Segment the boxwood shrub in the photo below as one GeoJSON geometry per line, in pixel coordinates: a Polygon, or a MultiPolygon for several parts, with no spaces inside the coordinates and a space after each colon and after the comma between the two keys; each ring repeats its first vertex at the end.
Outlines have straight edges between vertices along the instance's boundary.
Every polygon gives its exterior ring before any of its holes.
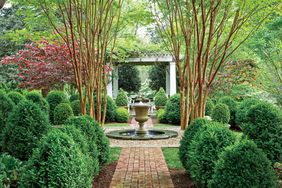
{"type": "Polygon", "coordinates": [[[214,104],[212,100],[208,99],[207,98],[205,109],[205,116],[210,116],[211,118],[212,114],[214,108],[214,104]]]}
{"type": "Polygon", "coordinates": [[[237,125],[236,124],[236,119],[237,107],[237,103],[232,97],[226,96],[224,97],[223,97],[219,99],[219,103],[226,104],[228,107],[230,111],[230,117],[229,124],[233,126],[237,125]]]}
{"type": "Polygon", "coordinates": [[[77,128],[81,130],[85,137],[87,138],[88,144],[90,148],[91,153],[96,153],[98,148],[98,156],[100,167],[108,161],[109,155],[109,140],[108,140],[99,124],[95,121],[89,116],[85,115],[86,116],[75,116],[68,119],[65,124],[68,125],[73,125],[77,128]]]}
{"type": "Polygon", "coordinates": [[[31,154],[33,149],[35,148],[38,142],[44,134],[46,134],[50,127],[48,117],[39,107],[39,106],[32,102],[27,100],[22,100],[16,107],[10,115],[8,119],[7,124],[3,132],[3,140],[2,147],[3,145],[3,150],[7,152],[11,155],[21,160],[27,160],[31,154]]]}
{"type": "Polygon", "coordinates": [[[73,94],[72,96],[71,94],[69,101],[72,102],[78,100],[80,100],[80,98],[79,94],[73,94]]]}
{"type": "Polygon", "coordinates": [[[128,98],[124,90],[122,89],[120,89],[116,99],[116,105],[119,106],[127,106],[128,104],[128,98]]]}
{"type": "Polygon", "coordinates": [[[129,115],[128,110],[122,107],[118,107],[120,108],[117,108],[116,113],[116,121],[120,123],[126,123],[128,121],[129,117],[129,115]]]}
{"type": "Polygon", "coordinates": [[[58,105],[57,105],[55,109],[54,110],[54,124],[56,125],[60,125],[64,124],[64,123],[68,118],[73,116],[73,111],[70,105],[71,104],[66,103],[62,103],[58,105]]]}
{"type": "Polygon", "coordinates": [[[225,125],[220,123],[215,122],[211,122],[206,125],[206,128],[202,130],[197,132],[194,137],[188,151],[188,155],[189,163],[183,166],[189,166],[186,170],[190,172],[192,178],[196,181],[199,186],[206,187],[208,183],[212,176],[214,167],[214,163],[218,158],[218,154],[223,151],[226,146],[232,145],[236,141],[236,137],[234,133],[227,129],[225,125]]]}
{"type": "Polygon", "coordinates": [[[267,155],[267,156],[273,163],[282,161],[282,122],[282,115],[281,111],[277,108],[267,103],[260,103],[250,108],[247,114],[247,122],[242,125],[243,133],[245,134],[256,143],[258,147],[262,149],[267,155]]]}
{"type": "Polygon", "coordinates": [[[167,120],[171,123],[175,124],[179,124],[180,122],[180,115],[181,111],[180,106],[180,94],[176,94],[172,96],[171,96],[169,100],[167,102],[165,108],[165,116],[167,120]]]}
{"type": "Polygon", "coordinates": [[[61,91],[51,91],[47,96],[47,100],[49,104],[50,107],[50,111],[49,115],[51,123],[54,124],[54,111],[57,105],[59,105],[61,103],[67,103],[69,102],[67,97],[65,93],[61,91]]]}
{"type": "Polygon", "coordinates": [[[14,103],[16,106],[22,99],[23,101],[24,97],[21,93],[14,91],[12,91],[8,93],[8,96],[14,103]]]}
{"type": "Polygon", "coordinates": [[[165,109],[159,109],[157,112],[157,117],[160,123],[167,123],[168,122],[165,115],[165,109]]]}
{"type": "Polygon", "coordinates": [[[215,164],[214,173],[212,179],[209,183],[210,188],[226,187],[235,188],[259,187],[270,188],[278,188],[278,180],[272,167],[271,162],[267,158],[265,154],[258,148],[254,142],[247,140],[243,140],[233,145],[228,147],[220,154],[219,159],[215,164]]]}
{"type": "Polygon", "coordinates": [[[89,161],[89,165],[90,163],[89,167],[88,165],[89,171],[92,175],[92,176],[96,176],[97,175],[99,171],[99,167],[98,152],[96,148],[94,148],[95,153],[91,151],[85,136],[84,136],[82,132],[73,125],[68,125],[60,128],[61,131],[65,133],[73,139],[78,145],[82,153],[85,154],[89,161]]]}
{"type": "Polygon", "coordinates": [[[26,99],[31,101],[38,105],[42,111],[43,110],[46,114],[49,114],[49,105],[47,101],[46,101],[40,93],[33,91],[26,93],[25,96],[26,99]]]}
{"type": "Polygon", "coordinates": [[[35,149],[31,157],[28,162],[20,181],[20,187],[24,188],[29,187],[83,187],[87,188],[91,187],[92,177],[88,170],[89,161],[84,154],[80,151],[79,146],[75,143],[71,137],[61,131],[54,129],[45,136],[42,139],[39,143],[37,149],[35,149]]]}
{"type": "MultiPolygon", "coordinates": [[[[106,114],[105,121],[108,122],[114,122],[116,117],[116,111],[117,107],[113,99],[109,96],[107,96],[106,101],[107,99],[106,110],[106,114]]],[[[104,98],[102,95],[101,100],[102,104],[101,115],[103,115],[104,109],[104,107],[103,102],[104,98]]],[[[97,100],[95,95],[94,98],[94,105],[98,106],[95,104],[98,102],[96,102],[97,100]]],[[[97,110],[97,108],[94,109],[97,110]]]]}
{"type": "Polygon", "coordinates": [[[200,119],[195,119],[188,127],[185,131],[183,136],[181,140],[180,139],[179,156],[180,160],[184,168],[187,169],[189,168],[188,151],[190,150],[190,146],[192,141],[193,140],[195,135],[199,130],[204,129],[206,124],[210,122],[208,120],[203,118],[198,118],[200,119]]]}
{"type": "Polygon", "coordinates": [[[156,106],[165,106],[168,99],[166,95],[165,90],[161,87],[157,93],[156,93],[154,102],[156,106]]]}
{"type": "Polygon", "coordinates": [[[230,119],[230,111],[227,105],[226,104],[218,103],[215,107],[212,114],[212,118],[214,121],[226,124],[228,124],[228,123],[230,119]]]}
{"type": "Polygon", "coordinates": [[[0,187],[2,188],[17,187],[17,183],[18,183],[22,168],[23,165],[21,161],[5,153],[1,153],[3,154],[0,154],[0,187]]]}
{"type": "Polygon", "coordinates": [[[236,118],[236,122],[239,126],[240,125],[247,121],[247,113],[248,111],[251,107],[260,103],[261,103],[263,102],[255,98],[248,98],[250,99],[246,99],[241,102],[238,107],[236,118]]]}

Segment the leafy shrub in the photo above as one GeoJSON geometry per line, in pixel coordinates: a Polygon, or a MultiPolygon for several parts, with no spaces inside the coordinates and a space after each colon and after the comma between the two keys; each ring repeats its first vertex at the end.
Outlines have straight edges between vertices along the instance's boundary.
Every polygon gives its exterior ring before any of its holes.
{"type": "Polygon", "coordinates": [[[122,89],[120,89],[116,99],[116,105],[119,106],[127,106],[128,104],[128,98],[124,90],[122,89]]]}
{"type": "Polygon", "coordinates": [[[182,164],[185,169],[188,169],[189,167],[188,162],[189,164],[188,155],[188,151],[190,150],[190,146],[193,139],[196,133],[201,129],[205,128],[205,125],[210,122],[209,121],[203,118],[198,118],[200,119],[195,119],[188,127],[185,131],[183,136],[180,142],[179,153],[179,157],[182,164]]]}
{"type": "Polygon", "coordinates": [[[73,111],[73,113],[75,116],[79,116],[81,114],[80,111],[80,101],[79,100],[75,100],[71,102],[71,107],[73,111]]]}
{"type": "Polygon", "coordinates": [[[56,125],[60,125],[64,124],[64,123],[69,117],[73,116],[73,112],[71,106],[67,103],[62,103],[58,105],[57,105],[55,109],[54,110],[54,124],[56,125]]]}
{"type": "Polygon", "coordinates": [[[219,99],[219,103],[226,104],[228,107],[230,111],[230,118],[229,123],[233,126],[237,125],[236,124],[235,120],[236,121],[237,106],[237,102],[231,97],[227,96],[224,97],[223,97],[219,99]]]}
{"type": "Polygon", "coordinates": [[[212,114],[212,118],[214,121],[226,124],[229,122],[230,118],[230,112],[228,106],[226,104],[218,103],[215,107],[212,114]]]}
{"type": "Polygon", "coordinates": [[[167,119],[170,123],[177,124],[181,123],[180,122],[180,95],[178,94],[174,94],[176,95],[171,96],[169,100],[167,102],[165,108],[165,115],[167,119]]]}
{"type": "Polygon", "coordinates": [[[22,162],[19,160],[5,153],[1,153],[3,154],[0,154],[0,187],[16,187],[19,180],[20,175],[22,167],[22,162]]]}
{"type": "MultiPolygon", "coordinates": [[[[108,122],[114,122],[116,117],[116,111],[117,107],[113,99],[109,96],[107,96],[106,101],[107,99],[106,112],[106,116],[105,121],[108,122]]],[[[104,98],[102,95],[101,100],[102,105],[101,114],[102,116],[104,111],[104,106],[103,102],[104,98]]],[[[96,96],[94,96],[95,105],[97,106],[96,103],[97,103],[96,100],[97,102],[96,96]]],[[[97,110],[97,108],[94,109],[97,110]]]]}
{"type": "Polygon", "coordinates": [[[49,112],[49,106],[48,102],[44,99],[40,93],[33,91],[31,92],[26,93],[25,97],[26,99],[31,101],[39,106],[41,110],[42,110],[46,113],[48,114],[49,112]]]}
{"type": "Polygon", "coordinates": [[[164,89],[161,87],[158,92],[157,92],[155,97],[155,101],[154,101],[156,106],[165,106],[167,101],[168,100],[164,89]]]}
{"type": "Polygon", "coordinates": [[[247,122],[242,125],[243,133],[245,134],[255,142],[259,148],[261,148],[267,155],[267,156],[273,163],[282,161],[282,122],[282,116],[281,112],[276,108],[270,104],[265,103],[261,103],[254,106],[248,111],[247,116],[247,122]]]}
{"type": "Polygon", "coordinates": [[[38,144],[38,148],[34,151],[32,156],[29,160],[22,176],[20,183],[20,187],[24,188],[27,187],[89,187],[91,186],[92,177],[88,170],[89,161],[85,155],[79,150],[79,146],[75,143],[71,137],[64,133],[56,129],[55,129],[42,138],[42,139],[38,144]]]}
{"type": "Polygon", "coordinates": [[[49,115],[51,123],[54,124],[54,111],[57,105],[59,105],[61,103],[65,103],[69,102],[65,93],[61,91],[53,91],[49,92],[49,93],[47,97],[47,100],[49,104],[50,108],[50,113],[49,115]]]}
{"type": "Polygon", "coordinates": [[[250,99],[246,99],[242,101],[238,107],[236,118],[236,122],[239,126],[240,125],[245,122],[247,121],[246,114],[247,116],[247,111],[253,106],[262,102],[262,101],[259,100],[254,98],[248,98],[250,99]]]}
{"type": "Polygon", "coordinates": [[[23,101],[24,97],[21,93],[14,91],[12,91],[8,93],[8,96],[14,103],[16,106],[22,99],[23,101]]]}
{"type": "Polygon", "coordinates": [[[69,101],[72,102],[78,100],[80,100],[80,98],[79,94],[73,94],[72,96],[71,94],[69,101]]]}
{"type": "Polygon", "coordinates": [[[206,187],[208,182],[211,178],[213,173],[214,163],[218,158],[218,154],[223,151],[225,147],[230,145],[234,143],[236,139],[236,137],[234,133],[227,129],[225,125],[220,123],[215,122],[211,122],[206,125],[206,128],[202,130],[197,132],[193,138],[190,148],[188,151],[189,164],[183,165],[189,168],[185,170],[190,172],[192,178],[201,186],[206,187]]]}
{"type": "Polygon", "coordinates": [[[214,173],[212,179],[209,183],[209,188],[228,187],[244,188],[251,187],[256,187],[273,188],[278,187],[277,183],[278,181],[270,162],[267,158],[265,154],[258,148],[254,142],[247,140],[243,140],[233,145],[228,147],[220,154],[219,159],[215,164],[214,173]]]}
{"type": "Polygon", "coordinates": [[[99,162],[100,166],[101,166],[105,163],[106,163],[109,157],[109,140],[108,140],[99,124],[95,121],[89,116],[76,116],[68,119],[65,124],[68,125],[73,125],[77,128],[81,130],[84,135],[87,139],[90,149],[91,153],[93,153],[97,152],[97,148],[98,146],[98,150],[99,156],[98,154],[99,162]]]}
{"type": "MultiPolygon", "coordinates": [[[[15,105],[13,101],[3,92],[5,91],[0,90],[0,144],[1,142],[1,137],[2,133],[5,128],[7,120],[9,115],[12,111],[15,105]]],[[[0,145],[1,147],[1,143],[0,145]]]]}
{"type": "Polygon", "coordinates": [[[208,116],[212,116],[213,108],[214,110],[214,105],[213,101],[208,99],[206,102],[205,111],[205,115],[208,116]]]}
{"type": "Polygon", "coordinates": [[[157,112],[157,117],[160,123],[167,123],[167,118],[166,120],[165,113],[166,115],[165,109],[159,109],[157,112]]]}
{"type": "Polygon", "coordinates": [[[129,117],[129,115],[128,110],[122,107],[118,107],[120,108],[117,108],[116,115],[116,121],[120,123],[126,123],[128,121],[129,117]]]}
{"type": "Polygon", "coordinates": [[[3,150],[7,152],[11,155],[21,160],[27,160],[31,154],[33,149],[35,148],[38,142],[41,138],[48,130],[50,125],[49,124],[48,117],[45,113],[40,110],[39,106],[28,100],[22,100],[16,107],[10,115],[7,122],[7,125],[3,132],[3,150]]]}
{"type": "Polygon", "coordinates": [[[88,166],[89,168],[89,172],[91,172],[92,176],[96,176],[98,174],[99,170],[98,152],[96,148],[94,148],[94,151],[96,152],[91,152],[91,151],[85,136],[84,136],[82,132],[73,125],[69,125],[62,127],[60,130],[62,131],[72,138],[78,145],[82,153],[85,154],[89,161],[89,164],[92,164],[88,166]]]}

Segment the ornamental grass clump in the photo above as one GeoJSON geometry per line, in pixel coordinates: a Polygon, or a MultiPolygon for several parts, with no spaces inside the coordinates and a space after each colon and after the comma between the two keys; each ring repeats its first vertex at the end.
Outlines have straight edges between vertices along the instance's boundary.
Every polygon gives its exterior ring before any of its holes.
{"type": "Polygon", "coordinates": [[[129,117],[129,115],[128,110],[122,107],[118,107],[120,108],[117,108],[116,113],[116,121],[119,123],[126,123],[128,121],[129,117]]]}
{"type": "Polygon", "coordinates": [[[218,122],[225,124],[228,124],[230,119],[230,111],[227,105],[226,104],[218,103],[213,110],[212,116],[212,120],[218,122]]]}
{"type": "Polygon", "coordinates": [[[37,149],[35,149],[25,168],[20,181],[20,188],[33,187],[76,187],[87,188],[91,187],[92,177],[89,171],[90,162],[85,154],[83,154],[79,148],[79,145],[75,143],[73,139],[65,133],[57,129],[54,129],[42,138],[38,144],[37,149]]]}
{"type": "Polygon", "coordinates": [[[32,150],[36,147],[38,142],[42,136],[46,134],[50,127],[47,114],[42,111],[39,106],[32,102],[27,100],[23,100],[18,104],[10,115],[5,128],[3,132],[3,141],[2,145],[4,151],[17,158],[21,160],[27,160],[30,156],[32,154],[32,150]]]}
{"type": "Polygon", "coordinates": [[[199,186],[206,187],[209,181],[212,177],[213,172],[214,168],[214,162],[219,158],[218,154],[226,147],[235,143],[236,139],[236,135],[232,132],[223,124],[215,122],[211,122],[206,125],[205,129],[202,129],[196,133],[189,148],[188,153],[189,164],[184,165],[187,169],[186,169],[190,174],[194,181],[196,181],[199,186]]]}
{"type": "Polygon", "coordinates": [[[221,187],[232,188],[246,188],[253,187],[274,188],[278,188],[278,179],[272,167],[271,163],[262,150],[260,150],[254,142],[249,140],[242,140],[228,147],[219,155],[219,159],[215,162],[214,173],[208,185],[209,188],[217,188],[221,187]]]}
{"type": "Polygon", "coordinates": [[[282,161],[282,112],[277,108],[270,104],[266,103],[260,103],[251,107],[247,113],[246,117],[247,121],[241,126],[244,134],[246,135],[256,143],[258,147],[262,149],[266,154],[267,156],[273,163],[282,161]]]}
{"type": "Polygon", "coordinates": [[[128,98],[124,90],[122,89],[120,89],[116,99],[116,105],[119,106],[127,106],[128,104],[128,98]]]}
{"type": "Polygon", "coordinates": [[[67,119],[73,116],[73,111],[70,105],[71,104],[66,103],[62,103],[58,105],[57,105],[55,109],[54,110],[54,124],[56,125],[60,125],[64,124],[67,119]]]}
{"type": "Polygon", "coordinates": [[[190,149],[191,142],[192,142],[197,132],[205,128],[207,126],[204,126],[210,122],[208,120],[203,118],[198,118],[200,119],[195,119],[188,127],[185,131],[183,136],[180,142],[179,153],[179,157],[182,164],[185,169],[186,169],[190,168],[188,167],[189,165],[188,152],[190,149]]]}
{"type": "Polygon", "coordinates": [[[165,106],[168,99],[166,95],[165,90],[161,87],[157,93],[156,93],[155,97],[154,102],[156,106],[165,106]]]}
{"type": "Polygon", "coordinates": [[[24,100],[24,96],[20,93],[15,91],[12,91],[8,93],[8,96],[14,103],[16,106],[20,101],[24,100]]]}

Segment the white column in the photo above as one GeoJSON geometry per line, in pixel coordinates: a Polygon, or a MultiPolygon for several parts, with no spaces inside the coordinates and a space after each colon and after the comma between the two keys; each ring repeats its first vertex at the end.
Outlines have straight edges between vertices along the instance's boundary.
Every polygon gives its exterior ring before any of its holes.
{"type": "Polygon", "coordinates": [[[113,79],[112,72],[113,71],[109,72],[109,82],[107,86],[107,95],[111,97],[112,99],[113,97],[113,79]]]}
{"type": "Polygon", "coordinates": [[[165,88],[167,96],[168,95],[170,95],[170,72],[169,65],[167,65],[166,68],[166,88],[165,88]]]}
{"type": "Polygon", "coordinates": [[[176,94],[177,91],[176,86],[176,63],[174,62],[170,62],[169,65],[169,86],[170,84],[169,95],[171,96],[175,94],[176,94]]]}
{"type": "Polygon", "coordinates": [[[112,73],[113,71],[112,79],[113,77],[113,87],[112,91],[113,89],[113,93],[112,95],[115,100],[118,94],[118,66],[114,66],[113,69],[112,73]]]}

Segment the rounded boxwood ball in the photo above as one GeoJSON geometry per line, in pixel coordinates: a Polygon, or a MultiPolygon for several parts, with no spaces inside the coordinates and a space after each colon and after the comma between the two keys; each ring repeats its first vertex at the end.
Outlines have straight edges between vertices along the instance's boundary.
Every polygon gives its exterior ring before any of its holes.
{"type": "Polygon", "coordinates": [[[167,102],[165,108],[165,116],[167,120],[171,123],[175,124],[179,124],[180,122],[181,117],[180,106],[180,94],[176,94],[172,96],[171,96],[169,100],[167,102]]]}
{"type": "Polygon", "coordinates": [[[156,93],[154,102],[156,106],[165,106],[167,101],[168,100],[164,89],[161,87],[157,93],[156,93]]]}
{"type": "Polygon", "coordinates": [[[214,120],[214,121],[226,124],[228,124],[228,123],[230,119],[230,111],[227,105],[226,104],[218,103],[213,110],[212,116],[212,120],[214,120]]]}
{"type": "Polygon", "coordinates": [[[223,97],[219,99],[219,103],[226,104],[228,107],[230,111],[230,118],[229,123],[233,126],[237,125],[236,124],[235,120],[236,121],[237,106],[237,102],[231,97],[227,96],[224,97],[223,97]]]}
{"type": "Polygon", "coordinates": [[[73,116],[73,112],[71,107],[70,104],[66,103],[62,103],[58,105],[57,105],[55,109],[54,110],[54,124],[56,125],[60,125],[64,124],[67,119],[73,116]]]}
{"type": "Polygon", "coordinates": [[[189,164],[188,156],[188,152],[190,149],[191,142],[192,142],[196,133],[206,127],[205,125],[210,122],[208,120],[203,118],[198,118],[200,119],[195,119],[188,127],[184,132],[184,134],[180,141],[179,153],[179,157],[182,164],[185,169],[188,169],[189,164]]]}
{"type": "Polygon", "coordinates": [[[57,105],[59,105],[61,103],[67,103],[69,102],[67,96],[64,92],[60,91],[53,91],[49,92],[49,93],[47,97],[47,100],[49,104],[50,108],[50,113],[49,115],[51,123],[55,124],[54,123],[54,111],[57,105]]]}
{"type": "Polygon", "coordinates": [[[127,106],[128,104],[128,98],[124,90],[122,89],[120,89],[116,99],[116,105],[119,106],[127,106]]]}
{"type": "Polygon", "coordinates": [[[11,155],[21,160],[27,160],[31,154],[33,149],[35,148],[38,142],[44,134],[46,134],[50,127],[48,117],[39,107],[39,106],[28,100],[23,100],[17,105],[9,117],[6,128],[3,132],[3,150],[7,152],[11,155]]]}
{"type": "Polygon", "coordinates": [[[73,94],[72,96],[71,94],[69,101],[72,102],[76,100],[79,100],[80,98],[79,94],[73,94]]]}
{"type": "Polygon", "coordinates": [[[249,98],[244,100],[239,104],[236,116],[236,122],[239,126],[240,125],[247,121],[247,113],[248,111],[251,107],[260,103],[261,103],[263,102],[259,100],[254,98],[249,98]]]}
{"type": "Polygon", "coordinates": [[[87,188],[91,187],[92,177],[89,173],[88,170],[89,161],[85,155],[81,152],[78,145],[74,141],[71,137],[61,131],[54,129],[41,139],[41,140],[38,144],[38,148],[34,151],[32,156],[29,160],[25,168],[20,181],[20,187],[24,188],[27,187],[78,187],[87,188]]]}
{"type": "Polygon", "coordinates": [[[206,102],[205,111],[205,116],[212,116],[212,113],[214,108],[214,104],[212,100],[208,99],[206,102]]]}
{"type": "Polygon", "coordinates": [[[129,115],[128,110],[122,107],[118,107],[120,108],[117,108],[116,115],[116,121],[120,123],[126,123],[128,121],[129,117],[129,115]]]}
{"type": "Polygon", "coordinates": [[[25,98],[24,97],[21,93],[14,91],[12,91],[8,93],[8,96],[14,103],[16,105],[25,98]]]}
{"type": "Polygon", "coordinates": [[[236,135],[231,131],[223,124],[215,122],[211,122],[206,125],[205,129],[202,129],[196,133],[193,139],[188,152],[188,156],[189,162],[185,166],[189,168],[187,170],[190,174],[194,181],[200,186],[206,187],[208,183],[212,176],[214,167],[214,162],[219,158],[218,155],[227,146],[234,144],[236,140],[236,135]]]}
{"type": "Polygon", "coordinates": [[[48,103],[43,97],[40,93],[33,91],[26,93],[25,97],[26,99],[31,101],[38,105],[42,111],[43,110],[45,113],[49,114],[49,105],[48,103]]]}
{"type": "Polygon", "coordinates": [[[157,117],[160,123],[167,123],[167,118],[166,120],[165,113],[166,115],[165,109],[159,109],[157,112],[157,117]]]}
{"type": "Polygon", "coordinates": [[[228,147],[220,154],[218,159],[215,164],[214,173],[208,187],[213,188],[223,187],[234,188],[262,187],[265,188],[278,188],[278,179],[272,167],[271,163],[267,158],[265,154],[258,148],[254,142],[247,140],[243,140],[233,145],[228,147]]]}

